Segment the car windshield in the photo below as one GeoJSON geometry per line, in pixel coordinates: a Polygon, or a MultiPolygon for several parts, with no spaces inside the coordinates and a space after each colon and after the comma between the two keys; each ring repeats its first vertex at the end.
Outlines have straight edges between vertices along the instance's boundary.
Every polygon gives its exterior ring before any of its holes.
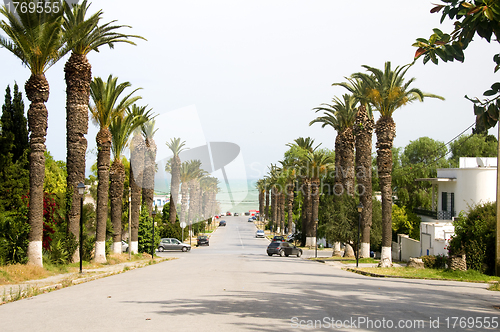
{"type": "Polygon", "coordinates": [[[208,238],[206,237],[208,236],[199,236],[199,239],[203,239],[203,240],[208,238]]]}
{"type": "Polygon", "coordinates": [[[179,240],[175,239],[174,238],[171,242],[175,244],[179,244],[181,242],[179,240]]]}
{"type": "Polygon", "coordinates": [[[275,243],[271,243],[270,242],[269,247],[277,247],[281,244],[278,242],[273,242],[275,243]]]}

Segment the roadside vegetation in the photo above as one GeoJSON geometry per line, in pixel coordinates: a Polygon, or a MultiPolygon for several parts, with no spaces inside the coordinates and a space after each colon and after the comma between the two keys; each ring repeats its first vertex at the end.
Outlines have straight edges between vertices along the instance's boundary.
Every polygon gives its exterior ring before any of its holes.
{"type": "MultiPolygon", "coordinates": [[[[0,285],[5,285],[18,284],[32,280],[38,280],[61,274],[74,273],[79,273],[79,262],[66,264],[53,264],[46,261],[43,267],[37,266],[30,264],[15,264],[0,266],[0,285]]],[[[162,258],[156,257],[152,261],[150,254],[145,253],[132,255],[129,261],[129,255],[124,253],[125,254],[112,254],[108,256],[107,263],[85,262],[82,263],[84,273],[88,270],[93,269],[97,269],[122,263],[139,263],[150,264],[148,262],[157,263],[171,258],[162,258]]]]}

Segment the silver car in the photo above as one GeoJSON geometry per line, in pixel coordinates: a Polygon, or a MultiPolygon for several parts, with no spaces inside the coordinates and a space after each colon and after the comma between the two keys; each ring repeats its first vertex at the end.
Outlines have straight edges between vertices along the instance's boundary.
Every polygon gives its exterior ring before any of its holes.
{"type": "Polygon", "coordinates": [[[182,242],[177,239],[173,238],[162,238],[158,246],[158,251],[162,252],[166,250],[180,250],[184,252],[189,251],[191,250],[191,246],[182,242]]]}
{"type": "Polygon", "coordinates": [[[256,233],[255,237],[257,238],[261,237],[263,238],[265,237],[265,233],[264,231],[259,229],[259,230],[256,231],[256,233]]]}

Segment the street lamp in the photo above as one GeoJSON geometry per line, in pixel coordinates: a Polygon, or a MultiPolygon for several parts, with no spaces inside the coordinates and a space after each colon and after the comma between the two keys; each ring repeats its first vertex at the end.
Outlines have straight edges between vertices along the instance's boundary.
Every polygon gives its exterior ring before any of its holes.
{"type": "Polygon", "coordinates": [[[153,222],[152,229],[152,249],[151,256],[152,254],[152,259],[154,259],[154,255],[155,249],[154,242],[155,224],[156,209],[152,211],[153,222]]]}
{"type": "Polygon", "coordinates": [[[363,206],[361,201],[357,207],[357,210],[359,214],[358,223],[358,234],[357,247],[356,264],[357,269],[358,267],[359,261],[360,235],[360,234],[361,214],[363,209],[363,206]]]}
{"type": "Polygon", "coordinates": [[[80,273],[82,273],[82,266],[83,246],[83,201],[85,189],[85,185],[84,184],[80,182],[77,186],[78,192],[80,196],[80,221],[79,248],[80,268],[80,273]]]}

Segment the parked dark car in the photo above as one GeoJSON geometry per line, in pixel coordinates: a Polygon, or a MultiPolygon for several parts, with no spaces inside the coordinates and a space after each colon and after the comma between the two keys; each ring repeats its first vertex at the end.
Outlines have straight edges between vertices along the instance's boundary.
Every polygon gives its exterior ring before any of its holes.
{"type": "Polygon", "coordinates": [[[191,250],[191,246],[182,242],[177,239],[173,238],[162,238],[158,246],[158,251],[163,252],[161,251],[170,250],[180,250],[184,252],[189,251],[191,250]]]}
{"type": "Polygon", "coordinates": [[[239,216],[239,214],[238,213],[234,213],[233,216],[239,216]]]}
{"type": "Polygon", "coordinates": [[[197,237],[197,246],[205,245],[209,246],[209,240],[208,236],[202,235],[201,235],[197,237]]]}
{"type": "Polygon", "coordinates": [[[295,255],[299,258],[302,254],[302,249],[298,248],[292,244],[287,242],[271,242],[267,248],[267,253],[270,257],[274,254],[281,256],[285,256],[287,257],[291,255],[295,255]]]}
{"type": "Polygon", "coordinates": [[[285,238],[282,236],[274,236],[272,240],[272,242],[285,242],[285,238]]]}
{"type": "Polygon", "coordinates": [[[219,226],[226,226],[226,221],[225,220],[221,220],[219,223],[219,226]]]}

